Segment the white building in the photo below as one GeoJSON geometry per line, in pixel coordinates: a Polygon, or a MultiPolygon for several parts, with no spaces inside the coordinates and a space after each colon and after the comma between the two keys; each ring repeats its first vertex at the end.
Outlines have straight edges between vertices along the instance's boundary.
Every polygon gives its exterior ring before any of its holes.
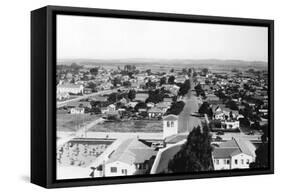
{"type": "Polygon", "coordinates": [[[238,169],[242,169],[249,168],[250,163],[254,162],[255,160],[255,148],[253,144],[250,141],[238,139],[233,139],[228,141],[227,141],[220,144],[219,147],[216,147],[213,152],[212,155],[214,167],[215,170],[238,169]]]}
{"type": "Polygon", "coordinates": [[[103,169],[104,171],[99,174],[106,177],[113,176],[120,176],[133,175],[144,174],[150,171],[153,161],[153,157],[156,156],[156,151],[138,140],[138,139],[134,138],[130,138],[125,140],[115,149],[108,155],[109,160],[105,161],[103,169]]]}
{"type": "Polygon", "coordinates": [[[75,107],[70,109],[70,114],[84,114],[85,113],[85,109],[83,109],[85,108],[75,107]]]}
{"type": "Polygon", "coordinates": [[[57,93],[63,93],[78,94],[83,94],[84,90],[84,89],[83,85],[73,84],[68,83],[66,84],[61,84],[57,85],[57,93]]]}
{"type": "Polygon", "coordinates": [[[230,120],[226,121],[222,121],[222,124],[223,128],[228,129],[236,129],[240,128],[240,122],[238,121],[233,120],[230,120]]]}
{"type": "Polygon", "coordinates": [[[171,115],[168,115],[164,117],[163,118],[163,139],[164,139],[169,136],[176,134],[178,134],[178,116],[170,114],[171,115]]]}
{"type": "Polygon", "coordinates": [[[148,110],[148,114],[149,118],[157,118],[162,117],[165,112],[165,110],[155,107],[152,108],[148,110]]]}

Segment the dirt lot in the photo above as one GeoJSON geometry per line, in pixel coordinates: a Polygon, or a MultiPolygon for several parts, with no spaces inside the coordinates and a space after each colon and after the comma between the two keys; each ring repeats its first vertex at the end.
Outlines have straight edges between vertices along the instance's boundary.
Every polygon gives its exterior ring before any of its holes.
{"type": "Polygon", "coordinates": [[[99,118],[99,117],[95,115],[85,114],[72,114],[64,113],[62,114],[57,114],[57,130],[60,131],[76,131],[82,127],[99,118]]]}

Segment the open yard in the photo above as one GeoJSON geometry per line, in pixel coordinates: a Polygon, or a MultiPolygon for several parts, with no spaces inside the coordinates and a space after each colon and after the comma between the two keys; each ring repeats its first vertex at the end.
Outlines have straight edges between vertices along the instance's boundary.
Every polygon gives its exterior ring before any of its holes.
{"type": "Polygon", "coordinates": [[[80,129],[82,127],[92,122],[99,118],[99,117],[95,115],[85,114],[71,114],[66,113],[62,114],[57,114],[57,131],[76,131],[80,129]]]}
{"type": "Polygon", "coordinates": [[[89,129],[89,131],[98,132],[128,132],[138,132],[155,133],[162,132],[162,121],[158,121],[140,120],[132,120],[132,121],[112,122],[106,122],[98,124],[89,129]]]}

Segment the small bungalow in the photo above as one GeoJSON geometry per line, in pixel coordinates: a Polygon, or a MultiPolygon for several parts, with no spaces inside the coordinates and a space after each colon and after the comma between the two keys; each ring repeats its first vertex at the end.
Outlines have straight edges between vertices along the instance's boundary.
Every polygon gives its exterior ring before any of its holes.
{"type": "Polygon", "coordinates": [[[167,98],[167,97],[163,99],[164,104],[165,102],[168,106],[172,106],[171,105],[173,101],[173,99],[171,98],[167,98]]]}
{"type": "Polygon", "coordinates": [[[159,109],[163,110],[165,113],[170,107],[171,106],[164,102],[160,102],[158,103],[157,103],[155,107],[157,107],[159,109]]]}
{"type": "Polygon", "coordinates": [[[220,144],[219,147],[215,147],[213,152],[212,155],[214,167],[215,170],[240,169],[250,168],[249,167],[250,163],[254,162],[255,160],[255,147],[250,141],[246,140],[237,139],[233,139],[228,141],[227,141],[220,144]]]}
{"type": "Polygon", "coordinates": [[[217,104],[221,103],[221,99],[220,101],[219,97],[215,96],[217,95],[211,94],[207,94],[206,96],[206,100],[204,101],[206,101],[210,104],[217,104]]]}
{"type": "Polygon", "coordinates": [[[157,153],[156,151],[135,138],[129,138],[131,139],[126,139],[120,143],[118,147],[112,150],[112,152],[108,155],[107,159],[104,164],[99,164],[103,167],[99,168],[97,167],[94,169],[100,169],[99,172],[95,172],[95,176],[104,176],[108,177],[113,176],[118,176],[139,175],[149,173],[150,170],[154,161],[154,159],[157,153]]]}
{"type": "Polygon", "coordinates": [[[149,118],[157,118],[162,117],[165,113],[166,112],[162,109],[155,107],[152,108],[148,110],[148,114],[149,118]]]}
{"type": "Polygon", "coordinates": [[[85,113],[85,109],[81,107],[75,107],[70,109],[70,114],[84,114],[85,113]]]}
{"type": "Polygon", "coordinates": [[[63,84],[58,84],[57,87],[57,93],[62,93],[77,94],[83,94],[84,88],[84,86],[82,85],[67,83],[63,84]]]}
{"type": "Polygon", "coordinates": [[[137,93],[135,99],[133,100],[141,102],[145,102],[146,100],[149,96],[147,93],[137,93]]]}

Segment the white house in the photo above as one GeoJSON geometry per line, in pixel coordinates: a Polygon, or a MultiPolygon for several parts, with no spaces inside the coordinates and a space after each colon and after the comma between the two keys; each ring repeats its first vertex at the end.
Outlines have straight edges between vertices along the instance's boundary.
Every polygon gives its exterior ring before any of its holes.
{"type": "Polygon", "coordinates": [[[84,108],[76,107],[70,109],[70,114],[84,114],[85,110],[84,108]]]}
{"type": "Polygon", "coordinates": [[[110,153],[108,157],[109,159],[105,162],[103,170],[104,170],[103,175],[104,176],[108,177],[109,176],[118,176],[135,175],[148,173],[152,165],[153,159],[154,161],[153,157],[156,156],[156,152],[151,148],[138,140],[138,139],[134,138],[130,138],[125,140],[115,149],[110,153]]]}
{"type": "Polygon", "coordinates": [[[148,110],[148,114],[149,118],[157,118],[162,117],[165,112],[165,110],[155,107],[152,108],[148,110]]]}
{"type": "Polygon", "coordinates": [[[115,112],[116,110],[116,105],[115,104],[111,104],[107,107],[109,113],[110,112],[115,112]]]}
{"type": "Polygon", "coordinates": [[[219,147],[215,147],[215,148],[212,154],[213,162],[215,171],[216,170],[237,169],[242,169],[249,168],[250,163],[254,162],[255,160],[255,148],[253,144],[250,141],[246,140],[237,139],[233,139],[228,141],[227,141],[220,144],[219,147]]]}
{"type": "Polygon", "coordinates": [[[240,122],[236,120],[225,120],[227,121],[222,121],[222,123],[221,123],[223,128],[228,129],[238,129],[240,126],[240,122]]]}
{"type": "Polygon", "coordinates": [[[83,94],[84,87],[83,85],[73,84],[68,83],[66,84],[61,84],[57,85],[57,93],[66,93],[79,94],[83,94]]]}
{"type": "Polygon", "coordinates": [[[178,116],[170,114],[171,115],[168,115],[164,117],[163,118],[163,139],[164,139],[169,136],[173,135],[178,134],[178,116]]]}

